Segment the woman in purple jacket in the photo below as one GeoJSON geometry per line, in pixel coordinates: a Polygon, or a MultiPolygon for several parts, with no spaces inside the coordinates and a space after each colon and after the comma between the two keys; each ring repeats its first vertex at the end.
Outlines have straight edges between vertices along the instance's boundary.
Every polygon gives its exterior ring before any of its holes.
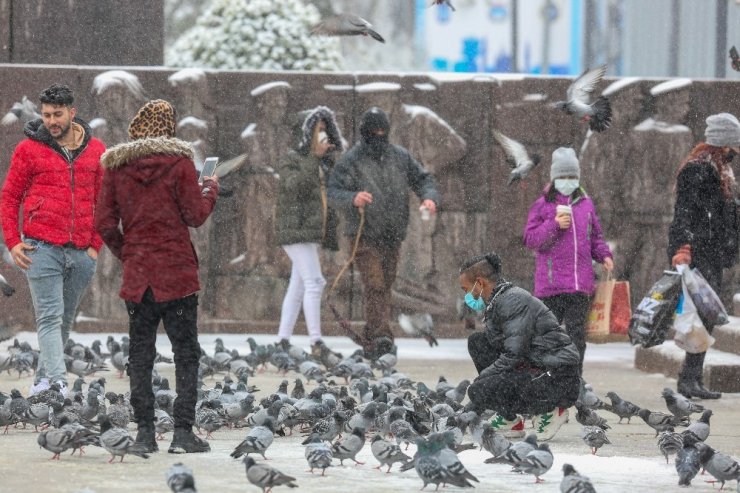
{"type": "Polygon", "coordinates": [[[546,304],[564,327],[580,352],[580,366],[581,374],[586,345],[585,336],[585,324],[595,287],[592,259],[609,271],[613,269],[612,253],[603,239],[601,227],[592,201],[579,185],[580,173],[579,162],[573,149],[560,147],[552,154],[551,180],[541,196],[531,207],[524,233],[525,245],[536,252],[535,295],[546,304]]]}

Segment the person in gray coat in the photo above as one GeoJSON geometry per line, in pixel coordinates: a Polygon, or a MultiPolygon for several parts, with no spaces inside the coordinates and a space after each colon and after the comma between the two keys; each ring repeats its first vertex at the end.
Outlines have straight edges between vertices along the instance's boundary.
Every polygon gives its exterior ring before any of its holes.
{"type": "Polygon", "coordinates": [[[405,237],[409,219],[408,193],[412,190],[421,201],[422,213],[435,214],[439,203],[439,197],[431,174],[402,147],[389,143],[390,121],[381,109],[374,107],[364,113],[360,126],[361,140],[339,160],[328,182],[328,199],[331,205],[344,212],[347,224],[345,234],[353,238],[360,234],[361,238],[354,258],[363,282],[363,301],[366,325],[356,342],[360,343],[368,358],[378,357],[392,349],[393,335],[389,326],[391,315],[391,288],[395,279],[400,247],[405,237]]]}

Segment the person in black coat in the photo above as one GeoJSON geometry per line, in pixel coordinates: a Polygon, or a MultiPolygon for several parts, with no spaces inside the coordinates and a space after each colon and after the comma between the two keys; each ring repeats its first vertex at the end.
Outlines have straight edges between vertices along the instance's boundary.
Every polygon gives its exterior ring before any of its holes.
{"type": "MultiPolygon", "coordinates": [[[[735,179],[731,167],[731,161],[740,150],[740,122],[731,114],[723,113],[707,117],[706,142],[697,145],[682,164],[677,175],[674,217],[669,229],[668,255],[672,265],[685,264],[698,269],[716,292],[720,293],[722,286],[723,269],[731,267],[736,263],[738,254],[738,222],[735,179]]],[[[688,397],[715,399],[721,397],[720,392],[712,392],[704,387],[702,379],[705,353],[687,353],[678,380],[678,392],[688,397]]],[[[711,333],[714,327],[705,327],[711,333]]]]}
{"type": "Polygon", "coordinates": [[[542,441],[553,437],[557,430],[567,419],[567,410],[577,399],[580,387],[579,368],[580,354],[568,335],[545,304],[525,290],[501,278],[501,261],[494,252],[474,257],[462,265],[459,278],[460,285],[465,293],[465,302],[471,309],[484,313],[485,330],[470,335],[467,348],[479,375],[468,388],[468,396],[471,402],[469,408],[478,412],[488,409],[496,411],[497,416],[492,423],[495,427],[510,436],[516,436],[515,432],[524,430],[520,414],[535,415],[535,430],[542,441]]]}

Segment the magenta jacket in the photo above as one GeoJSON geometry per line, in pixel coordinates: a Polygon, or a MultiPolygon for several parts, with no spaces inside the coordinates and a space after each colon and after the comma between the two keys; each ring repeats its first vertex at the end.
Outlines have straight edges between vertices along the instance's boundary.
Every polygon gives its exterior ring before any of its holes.
{"type": "Polygon", "coordinates": [[[535,296],[542,298],[567,293],[581,293],[592,295],[595,289],[592,259],[601,264],[608,257],[612,257],[612,253],[603,239],[602,230],[592,201],[582,188],[569,197],[556,192],[554,202],[547,202],[549,185],[541,197],[533,204],[529,212],[524,234],[524,245],[536,252],[535,296]],[[569,229],[561,230],[555,220],[556,206],[560,204],[568,204],[573,196],[571,205],[573,212],[573,223],[569,229]]]}

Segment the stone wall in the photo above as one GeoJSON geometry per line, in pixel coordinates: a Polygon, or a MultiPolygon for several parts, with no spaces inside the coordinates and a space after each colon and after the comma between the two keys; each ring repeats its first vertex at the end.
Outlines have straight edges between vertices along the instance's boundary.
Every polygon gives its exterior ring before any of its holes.
{"type": "MultiPolygon", "coordinates": [[[[560,145],[573,145],[582,156],[583,182],[596,204],[608,242],[614,245],[618,277],[631,280],[633,301],[637,301],[666,266],[667,228],[672,216],[672,184],[678,164],[703,134],[705,117],[722,110],[740,114],[739,83],[705,80],[666,88],[659,80],[605,81],[600,89],[609,87],[615,110],[614,127],[601,134],[587,136],[587,127],[547,105],[559,98],[569,83],[569,79],[412,74],[330,74],[173,71],[159,68],[125,69],[138,80],[139,87],[118,72],[102,78],[109,81],[101,90],[100,68],[0,66],[0,114],[26,94],[33,99],[40,89],[59,80],[77,88],[79,116],[95,122],[96,133],[110,145],[122,140],[126,124],[144,97],[169,99],[176,103],[182,126],[181,136],[197,143],[203,155],[219,155],[223,160],[247,152],[247,162],[222,178],[222,185],[234,194],[220,199],[213,217],[193,237],[200,255],[204,290],[200,298],[203,323],[227,320],[264,323],[265,328],[276,323],[289,274],[289,261],[274,241],[273,223],[276,207],[276,163],[295,141],[291,129],[295,112],[322,104],[335,109],[345,140],[355,142],[359,117],[369,105],[379,105],[392,115],[392,141],[408,147],[434,174],[444,201],[439,216],[430,222],[419,221],[417,198],[410,197],[411,222],[393,295],[395,311],[428,311],[441,321],[456,321],[457,269],[461,260],[483,251],[496,250],[502,255],[506,277],[531,290],[534,255],[523,247],[521,236],[528,209],[548,180],[551,151],[560,145]],[[490,136],[494,128],[521,142],[544,160],[526,182],[506,187],[508,171],[502,150],[490,136]]],[[[104,251],[92,289],[80,308],[84,315],[113,324],[127,319],[117,294],[121,266],[104,251]]],[[[23,276],[1,262],[0,269],[20,291],[13,299],[0,299],[0,324],[21,326],[31,324],[32,312],[23,276]]],[[[360,282],[347,273],[334,295],[341,312],[361,319],[360,282]]],[[[0,127],[0,179],[5,177],[14,145],[22,138],[21,123],[0,127]]],[[[350,246],[346,237],[340,252],[324,254],[325,275],[330,283],[347,258],[350,246]]],[[[728,274],[727,293],[737,291],[737,270],[728,274]]]]}

